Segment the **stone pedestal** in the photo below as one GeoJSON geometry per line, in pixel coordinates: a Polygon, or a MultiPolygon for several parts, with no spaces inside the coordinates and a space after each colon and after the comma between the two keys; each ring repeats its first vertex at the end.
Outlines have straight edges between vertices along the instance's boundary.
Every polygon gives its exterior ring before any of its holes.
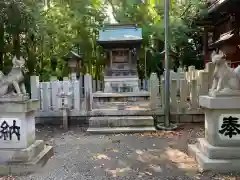
{"type": "Polygon", "coordinates": [[[199,104],[205,109],[205,138],[199,138],[197,143],[193,145],[188,146],[189,150],[189,154],[195,157],[200,169],[204,171],[209,170],[220,172],[230,172],[239,171],[240,163],[240,101],[240,97],[219,97],[201,96],[199,100],[199,104]]]}
{"type": "Polygon", "coordinates": [[[39,100],[30,100],[27,98],[18,99],[8,97],[10,98],[0,98],[0,175],[15,174],[19,174],[23,173],[32,172],[36,170],[47,162],[47,161],[53,154],[53,148],[50,146],[46,146],[42,140],[35,140],[35,112],[37,108],[39,108],[39,100]]]}

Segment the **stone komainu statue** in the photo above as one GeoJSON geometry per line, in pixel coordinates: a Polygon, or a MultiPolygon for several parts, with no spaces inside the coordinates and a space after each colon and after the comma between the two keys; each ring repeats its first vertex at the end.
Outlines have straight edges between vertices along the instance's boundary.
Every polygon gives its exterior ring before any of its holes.
{"type": "Polygon", "coordinates": [[[224,53],[221,51],[220,50],[217,54],[214,50],[212,54],[211,53],[211,58],[213,63],[215,66],[213,77],[213,82],[212,87],[210,90],[209,95],[214,96],[229,96],[240,95],[240,66],[234,69],[229,67],[229,66],[226,61],[226,57],[224,53]]]}
{"type": "Polygon", "coordinates": [[[25,61],[21,56],[18,60],[16,56],[12,59],[12,63],[13,65],[11,71],[6,75],[4,75],[0,70],[0,97],[10,95],[10,96],[17,95],[26,94],[26,90],[24,82],[24,74],[22,69],[23,69],[25,62],[25,61]]]}

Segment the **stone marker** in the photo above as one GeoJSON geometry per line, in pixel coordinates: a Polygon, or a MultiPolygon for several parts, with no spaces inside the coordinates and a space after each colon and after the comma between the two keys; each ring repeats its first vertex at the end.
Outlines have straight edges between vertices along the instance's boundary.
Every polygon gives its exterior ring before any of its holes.
{"type": "Polygon", "coordinates": [[[220,52],[218,55],[214,52],[212,56],[213,61],[215,64],[214,78],[214,82],[208,96],[200,96],[199,101],[200,106],[204,107],[205,113],[205,138],[199,138],[197,143],[194,145],[188,145],[190,155],[195,157],[200,169],[204,171],[206,170],[210,170],[218,172],[232,172],[240,170],[240,82],[238,78],[240,74],[237,70],[232,71],[225,62],[224,55],[220,52]]]}
{"type": "Polygon", "coordinates": [[[0,78],[0,175],[19,174],[33,172],[46,163],[49,158],[53,155],[53,148],[50,146],[46,146],[42,140],[35,140],[35,112],[39,107],[39,100],[30,100],[28,95],[25,90],[25,86],[23,82],[24,78],[22,71],[22,65],[24,65],[24,61],[21,57],[19,61],[15,56],[13,60],[13,65],[12,69],[9,74],[5,76],[3,72],[0,78]]]}

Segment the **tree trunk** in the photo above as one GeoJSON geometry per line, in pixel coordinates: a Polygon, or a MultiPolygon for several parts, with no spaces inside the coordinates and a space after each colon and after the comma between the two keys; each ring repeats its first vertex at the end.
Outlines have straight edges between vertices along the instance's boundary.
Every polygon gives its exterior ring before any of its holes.
{"type": "Polygon", "coordinates": [[[13,48],[14,56],[15,54],[17,58],[20,59],[20,37],[18,32],[17,34],[13,34],[13,48]]]}

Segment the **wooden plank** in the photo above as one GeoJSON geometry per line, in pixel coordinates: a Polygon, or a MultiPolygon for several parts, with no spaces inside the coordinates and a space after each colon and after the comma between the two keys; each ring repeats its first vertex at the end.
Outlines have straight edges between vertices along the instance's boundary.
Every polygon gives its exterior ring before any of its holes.
{"type": "Polygon", "coordinates": [[[188,99],[189,92],[187,80],[180,80],[180,100],[179,109],[182,113],[183,112],[187,109],[185,108],[188,108],[187,97],[188,99]]]}
{"type": "Polygon", "coordinates": [[[42,110],[45,111],[49,111],[50,109],[50,99],[51,95],[50,88],[50,82],[44,82],[40,83],[42,84],[42,110]]]}
{"type": "Polygon", "coordinates": [[[209,82],[207,81],[209,80],[208,77],[208,72],[201,71],[199,75],[199,87],[200,85],[199,90],[199,95],[207,95],[209,90],[208,87],[209,82]]]}
{"type": "Polygon", "coordinates": [[[63,84],[63,88],[62,88],[64,93],[68,95],[69,95],[71,96],[68,96],[67,100],[66,104],[67,103],[69,108],[72,109],[73,103],[73,98],[72,100],[73,96],[71,95],[69,94],[73,94],[73,91],[71,82],[68,80],[64,80],[62,86],[63,84]]]}
{"type": "Polygon", "coordinates": [[[171,110],[174,112],[178,111],[177,110],[178,105],[177,98],[177,80],[171,80],[170,92],[171,106],[171,110]]]}
{"type": "Polygon", "coordinates": [[[80,105],[81,101],[80,94],[80,82],[79,80],[75,80],[74,82],[73,80],[73,104],[74,102],[73,107],[73,109],[76,110],[80,110],[80,105]]]}
{"type": "Polygon", "coordinates": [[[191,86],[189,87],[191,87],[190,91],[190,95],[191,109],[195,109],[198,108],[198,100],[197,85],[197,80],[191,80],[190,82],[191,86]]]}
{"type": "Polygon", "coordinates": [[[98,87],[97,82],[99,81],[94,80],[92,81],[93,85],[93,93],[97,91],[98,91],[98,87]]]}
{"type": "Polygon", "coordinates": [[[60,86],[60,82],[57,80],[53,80],[55,81],[51,81],[51,98],[52,104],[51,102],[52,106],[52,110],[56,111],[60,108],[59,107],[58,97],[59,99],[58,95],[60,86]]]}
{"type": "Polygon", "coordinates": [[[38,99],[40,98],[40,94],[39,87],[40,89],[39,84],[39,76],[31,76],[30,79],[31,95],[31,99],[38,99]]]}

